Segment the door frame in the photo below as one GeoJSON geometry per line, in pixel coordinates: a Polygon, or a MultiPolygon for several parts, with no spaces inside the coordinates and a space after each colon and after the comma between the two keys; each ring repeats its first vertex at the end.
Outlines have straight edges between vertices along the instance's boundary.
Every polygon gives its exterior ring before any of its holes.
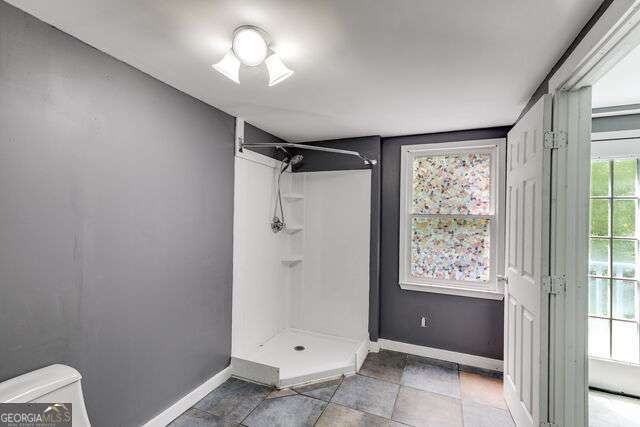
{"type": "Polygon", "coordinates": [[[589,217],[589,198],[591,131],[591,86],[586,86],[576,90],[555,92],[554,101],[553,124],[554,133],[562,135],[566,142],[552,153],[551,199],[551,251],[550,274],[552,278],[563,278],[564,289],[550,296],[549,373],[549,419],[559,426],[587,426],[587,389],[588,383],[587,366],[587,309],[588,287],[587,268],[589,217]]]}
{"type": "Polygon", "coordinates": [[[554,298],[550,310],[549,419],[553,425],[575,427],[588,425],[588,413],[587,302],[588,298],[587,268],[589,213],[588,205],[589,191],[592,111],[591,104],[591,86],[640,43],[640,0],[614,0],[549,81],[549,91],[554,97],[553,129],[566,139],[566,145],[560,148],[552,161],[552,200],[551,219],[553,239],[551,243],[551,276],[565,276],[566,281],[564,292],[554,298]]]}

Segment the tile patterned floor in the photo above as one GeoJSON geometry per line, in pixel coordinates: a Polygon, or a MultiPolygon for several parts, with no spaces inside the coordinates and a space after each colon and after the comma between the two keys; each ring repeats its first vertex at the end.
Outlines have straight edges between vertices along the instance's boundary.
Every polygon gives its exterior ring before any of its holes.
{"type": "Polygon", "coordinates": [[[498,375],[445,362],[388,351],[369,354],[359,374],[322,383],[291,389],[279,390],[231,378],[171,423],[170,427],[229,426],[261,427],[266,426],[320,426],[373,426],[398,427],[402,426],[451,427],[515,427],[502,396],[502,380],[498,375]]]}

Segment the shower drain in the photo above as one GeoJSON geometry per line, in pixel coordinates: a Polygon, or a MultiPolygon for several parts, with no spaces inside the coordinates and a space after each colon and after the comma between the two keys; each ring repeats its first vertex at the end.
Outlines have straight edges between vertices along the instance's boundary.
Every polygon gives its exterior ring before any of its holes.
{"type": "Polygon", "coordinates": [[[299,345],[298,345],[293,348],[296,351],[301,351],[305,350],[305,346],[299,345]]]}

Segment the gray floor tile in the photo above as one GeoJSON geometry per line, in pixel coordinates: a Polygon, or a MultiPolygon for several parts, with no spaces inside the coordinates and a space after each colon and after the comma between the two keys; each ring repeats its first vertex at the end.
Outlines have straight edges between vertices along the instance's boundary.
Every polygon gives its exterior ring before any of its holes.
{"type": "Polygon", "coordinates": [[[401,387],[393,413],[392,419],[396,421],[418,427],[463,427],[461,401],[444,395],[419,390],[406,387],[401,387]]]}
{"type": "Polygon", "coordinates": [[[396,422],[374,415],[359,411],[336,404],[330,403],[318,421],[315,427],[334,427],[338,426],[343,427],[397,427],[402,425],[396,422]]]}
{"type": "Polygon", "coordinates": [[[168,427],[200,427],[225,426],[224,420],[217,416],[194,408],[191,408],[171,422],[168,427]]]}
{"type": "Polygon", "coordinates": [[[407,362],[420,362],[452,369],[460,369],[460,367],[457,363],[438,359],[413,355],[407,355],[407,362]]]}
{"type": "Polygon", "coordinates": [[[293,390],[289,388],[284,388],[286,389],[277,389],[272,391],[266,398],[269,399],[283,397],[299,394],[293,390]]]}
{"type": "Polygon", "coordinates": [[[460,398],[460,384],[457,365],[451,365],[446,362],[434,364],[432,360],[423,358],[408,358],[407,363],[402,376],[401,384],[407,386],[426,391],[438,393],[457,398],[460,398]]]}
{"type": "Polygon", "coordinates": [[[294,389],[296,392],[307,396],[326,401],[330,401],[330,400],[341,383],[342,382],[342,378],[337,379],[295,388],[294,389]]]}
{"type": "Polygon", "coordinates": [[[460,372],[459,374],[462,399],[466,401],[472,401],[480,404],[494,407],[505,410],[507,409],[503,394],[503,381],[497,378],[469,372],[460,372]]]}
{"type": "Polygon", "coordinates": [[[197,409],[216,415],[226,422],[233,423],[240,423],[272,390],[272,388],[232,378],[206,396],[194,406],[197,409]]]}
{"type": "Polygon", "coordinates": [[[640,427],[640,399],[622,396],[591,390],[589,392],[589,427],[640,427]]]}
{"type": "Polygon", "coordinates": [[[383,381],[359,375],[346,377],[334,395],[332,401],[345,406],[387,418],[390,418],[393,411],[393,406],[399,389],[398,385],[383,381]]]}
{"type": "Polygon", "coordinates": [[[463,409],[464,427],[515,427],[515,424],[508,411],[468,401],[463,401],[463,409]]]}
{"type": "Polygon", "coordinates": [[[499,379],[503,379],[503,373],[498,371],[481,368],[465,365],[459,365],[459,370],[465,372],[473,373],[483,375],[494,378],[499,379]]]}
{"type": "Polygon", "coordinates": [[[359,374],[395,383],[400,383],[403,371],[406,364],[407,356],[406,354],[390,351],[382,350],[377,353],[369,353],[359,372],[359,374]]]}
{"type": "Polygon", "coordinates": [[[294,427],[300,427],[313,426],[320,416],[327,403],[323,401],[300,395],[296,395],[281,398],[264,400],[242,423],[248,427],[275,427],[279,426],[294,427]]]}

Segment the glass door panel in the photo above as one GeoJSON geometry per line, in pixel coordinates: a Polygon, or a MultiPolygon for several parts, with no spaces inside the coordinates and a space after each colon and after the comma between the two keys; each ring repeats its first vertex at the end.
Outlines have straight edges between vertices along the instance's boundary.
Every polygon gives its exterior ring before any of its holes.
{"type": "Polygon", "coordinates": [[[592,160],[591,177],[589,269],[589,355],[593,357],[636,364],[640,364],[640,342],[638,272],[638,178],[638,159],[617,159],[613,160],[592,160]]]}

